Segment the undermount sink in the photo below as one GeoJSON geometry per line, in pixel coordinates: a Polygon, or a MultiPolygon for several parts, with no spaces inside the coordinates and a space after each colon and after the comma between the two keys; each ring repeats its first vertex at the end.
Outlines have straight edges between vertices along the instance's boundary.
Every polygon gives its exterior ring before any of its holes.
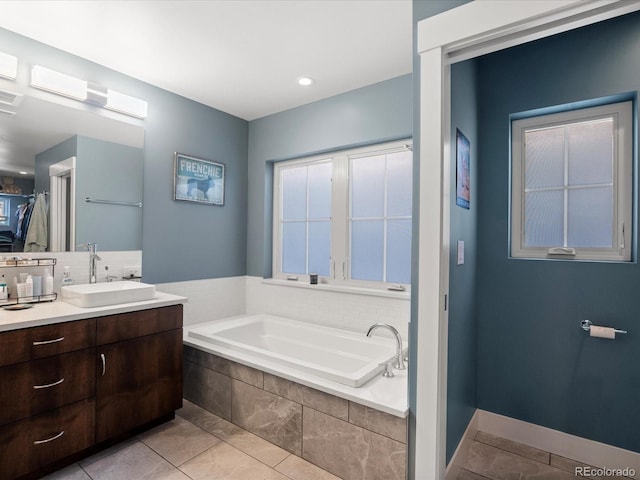
{"type": "Polygon", "coordinates": [[[65,302],[81,307],[87,308],[120,304],[149,300],[155,298],[155,294],[156,290],[154,285],[130,281],[119,281],[117,282],[97,283],[66,286],[61,287],[61,299],[65,302]]]}

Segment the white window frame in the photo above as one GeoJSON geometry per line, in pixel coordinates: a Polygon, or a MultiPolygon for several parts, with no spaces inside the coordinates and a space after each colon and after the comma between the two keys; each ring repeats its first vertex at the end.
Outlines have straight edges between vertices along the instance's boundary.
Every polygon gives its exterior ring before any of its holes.
{"type": "Polygon", "coordinates": [[[10,227],[10,202],[9,198],[5,197],[1,199],[0,198],[0,202],[2,202],[2,208],[0,208],[0,226],[5,227],[10,227]]]}
{"type": "Polygon", "coordinates": [[[273,193],[273,230],[272,275],[275,279],[309,282],[309,275],[282,272],[281,231],[281,217],[282,194],[280,182],[281,171],[287,168],[318,164],[327,161],[332,162],[331,246],[330,275],[320,277],[320,283],[378,289],[391,289],[409,290],[410,284],[398,284],[394,283],[351,279],[350,262],[349,258],[351,241],[350,220],[350,160],[370,155],[377,155],[404,151],[412,148],[412,139],[404,139],[399,141],[389,142],[296,159],[274,163],[273,193]]]}
{"type": "Polygon", "coordinates": [[[511,258],[534,258],[597,261],[631,261],[632,246],[631,242],[633,227],[632,223],[633,167],[633,101],[625,101],[543,115],[532,116],[512,121],[511,190],[511,258]],[[613,119],[614,148],[613,157],[613,200],[614,218],[612,248],[595,248],[577,247],[570,245],[558,245],[554,248],[544,247],[528,247],[524,245],[525,211],[524,213],[525,181],[524,163],[525,149],[523,139],[526,131],[601,119],[613,119]]]}

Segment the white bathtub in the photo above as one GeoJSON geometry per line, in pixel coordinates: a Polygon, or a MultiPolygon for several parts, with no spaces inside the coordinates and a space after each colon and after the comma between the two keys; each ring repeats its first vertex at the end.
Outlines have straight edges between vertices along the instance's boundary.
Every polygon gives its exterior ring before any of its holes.
{"type": "Polygon", "coordinates": [[[269,315],[247,315],[196,326],[188,330],[188,337],[236,351],[250,354],[260,359],[272,362],[351,387],[360,387],[384,369],[379,365],[394,358],[396,348],[395,339],[383,337],[366,338],[366,332],[358,333],[300,322],[269,315]]]}

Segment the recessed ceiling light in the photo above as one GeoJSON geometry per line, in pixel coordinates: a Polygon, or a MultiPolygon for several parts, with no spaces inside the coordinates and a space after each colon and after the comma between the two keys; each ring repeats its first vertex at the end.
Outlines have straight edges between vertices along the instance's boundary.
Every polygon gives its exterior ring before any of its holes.
{"type": "Polygon", "coordinates": [[[27,175],[29,173],[25,171],[19,171],[19,174],[23,175],[27,175]]]}
{"type": "Polygon", "coordinates": [[[309,86],[313,84],[314,82],[314,80],[312,78],[308,77],[299,77],[297,80],[298,84],[302,86],[309,86]]]}

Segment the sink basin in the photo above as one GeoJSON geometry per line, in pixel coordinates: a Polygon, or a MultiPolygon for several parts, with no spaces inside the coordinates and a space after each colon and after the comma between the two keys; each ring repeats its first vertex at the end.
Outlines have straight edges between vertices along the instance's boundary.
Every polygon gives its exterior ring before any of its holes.
{"type": "Polygon", "coordinates": [[[127,303],[148,300],[155,298],[155,285],[147,284],[139,282],[127,281],[75,285],[61,287],[61,299],[65,302],[81,307],[87,308],[127,303]]]}

